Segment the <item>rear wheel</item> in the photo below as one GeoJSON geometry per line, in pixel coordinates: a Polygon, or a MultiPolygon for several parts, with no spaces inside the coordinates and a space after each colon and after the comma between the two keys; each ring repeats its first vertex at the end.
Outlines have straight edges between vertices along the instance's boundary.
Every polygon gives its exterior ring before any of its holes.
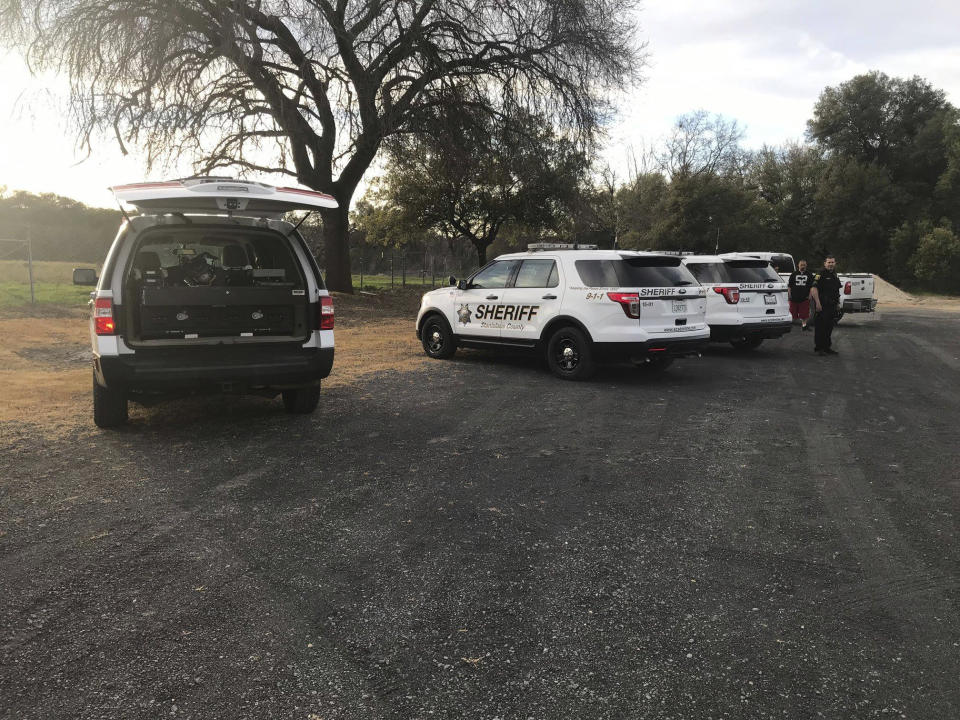
{"type": "Polygon", "coordinates": [[[563,327],[552,334],[547,344],[546,355],[549,368],[558,377],[568,380],[583,380],[592,376],[596,369],[590,344],[583,332],[574,327],[563,327]]]}
{"type": "Polygon", "coordinates": [[[128,401],[125,393],[101,386],[94,376],[93,383],[93,412],[95,425],[102,428],[112,428],[125,424],[128,418],[128,401]]]}
{"type": "Polygon", "coordinates": [[[456,344],[449,326],[443,318],[434,314],[429,316],[422,326],[421,333],[422,344],[425,352],[430,358],[443,359],[451,357],[456,352],[456,344]]]}
{"type": "Polygon", "coordinates": [[[731,341],[731,345],[735,348],[741,350],[748,350],[758,348],[762,343],[764,338],[757,336],[751,336],[731,341]]]}
{"type": "Polygon", "coordinates": [[[320,394],[320,385],[315,386],[305,387],[286,390],[282,392],[283,403],[287,412],[297,414],[308,414],[313,412],[316,408],[319,402],[320,394]]]}

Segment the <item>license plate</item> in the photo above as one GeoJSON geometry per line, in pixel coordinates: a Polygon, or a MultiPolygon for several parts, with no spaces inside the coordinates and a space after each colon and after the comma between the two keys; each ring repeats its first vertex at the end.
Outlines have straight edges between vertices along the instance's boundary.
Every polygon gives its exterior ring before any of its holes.
{"type": "Polygon", "coordinates": [[[672,313],[686,313],[686,303],[682,301],[678,302],[679,301],[672,301],[672,313]]]}
{"type": "Polygon", "coordinates": [[[777,297],[774,295],[765,295],[765,304],[769,305],[773,305],[777,304],[777,297]]]}

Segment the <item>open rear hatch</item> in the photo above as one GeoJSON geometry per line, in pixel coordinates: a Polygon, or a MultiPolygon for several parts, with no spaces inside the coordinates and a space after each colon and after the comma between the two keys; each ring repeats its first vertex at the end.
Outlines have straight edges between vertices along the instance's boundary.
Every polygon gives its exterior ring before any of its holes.
{"type": "Polygon", "coordinates": [[[195,178],[183,180],[139,183],[114,186],[110,188],[119,201],[132,204],[142,211],[159,214],[166,213],[199,213],[218,214],[231,213],[259,217],[278,217],[293,210],[313,210],[338,207],[336,200],[330,195],[300,188],[275,187],[261,183],[234,180],[227,178],[195,178]]]}

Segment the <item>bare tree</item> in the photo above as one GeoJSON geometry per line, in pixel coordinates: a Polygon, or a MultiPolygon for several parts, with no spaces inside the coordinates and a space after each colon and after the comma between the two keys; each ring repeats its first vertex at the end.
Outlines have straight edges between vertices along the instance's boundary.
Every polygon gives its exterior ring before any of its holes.
{"type": "Polygon", "coordinates": [[[636,39],[634,0],[195,0],[1,0],[0,41],[22,51],[35,71],[54,70],[69,76],[73,111],[81,142],[88,147],[106,131],[122,145],[144,149],[149,163],[184,156],[194,159],[198,174],[221,169],[288,174],[304,185],[334,195],[341,208],[324,212],[326,263],[330,288],[349,291],[348,212],[353,193],[386,137],[414,130],[449,100],[442,90],[456,83],[462,102],[495,113],[506,103],[549,116],[581,140],[589,140],[609,111],[608,93],[638,80],[644,54],[636,39]]]}
{"type": "Polygon", "coordinates": [[[656,159],[662,171],[672,179],[677,179],[706,174],[739,174],[744,164],[744,154],[739,144],[745,133],[735,120],[728,120],[718,115],[712,116],[703,109],[679,116],[663,147],[657,154],[656,159]]]}

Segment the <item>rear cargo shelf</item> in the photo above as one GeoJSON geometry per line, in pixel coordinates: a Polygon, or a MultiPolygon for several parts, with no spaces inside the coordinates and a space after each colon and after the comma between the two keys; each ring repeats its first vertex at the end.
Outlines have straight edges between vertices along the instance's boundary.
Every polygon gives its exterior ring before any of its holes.
{"type": "Polygon", "coordinates": [[[136,334],[140,340],[179,339],[249,336],[306,336],[306,298],[302,291],[286,285],[281,287],[144,287],[141,293],[138,323],[136,334]]]}

